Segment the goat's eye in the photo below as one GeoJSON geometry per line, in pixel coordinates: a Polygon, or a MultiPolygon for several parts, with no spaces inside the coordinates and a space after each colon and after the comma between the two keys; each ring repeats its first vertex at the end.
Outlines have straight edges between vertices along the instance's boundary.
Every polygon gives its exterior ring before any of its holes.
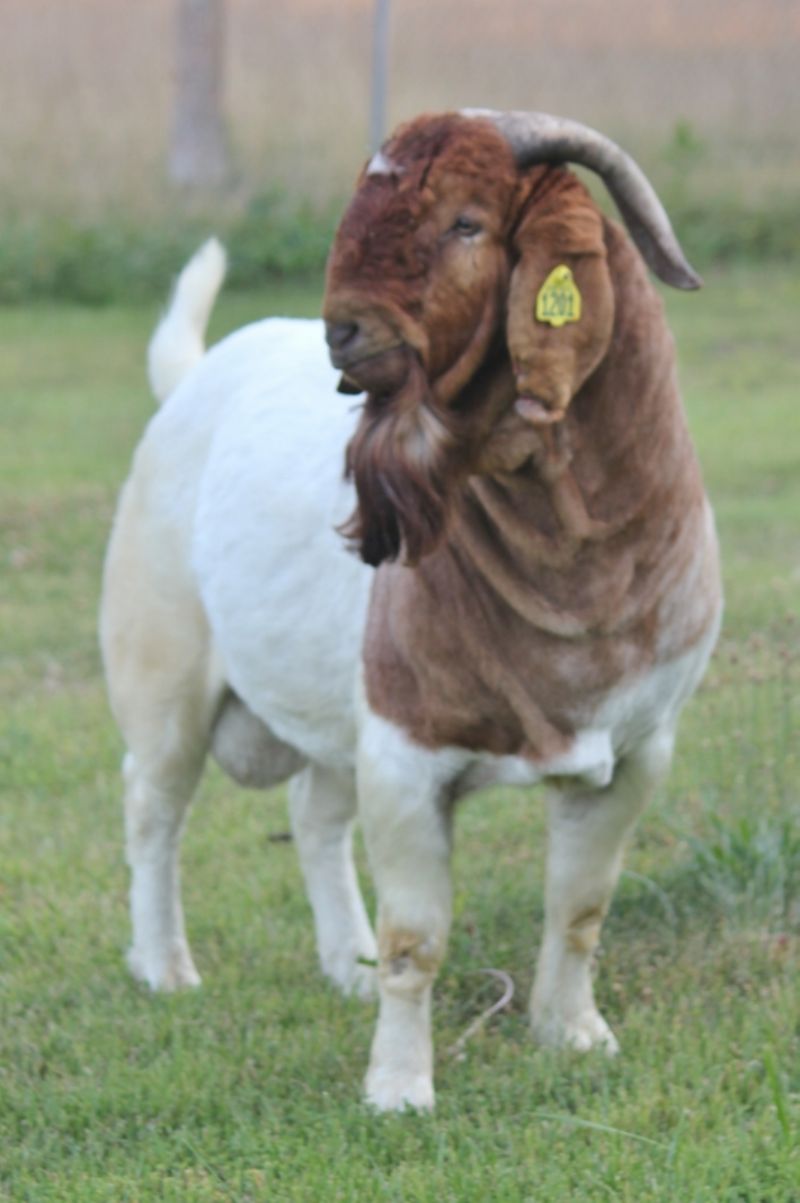
{"type": "Polygon", "coordinates": [[[482,227],[478,222],[465,216],[460,216],[456,220],[451,228],[451,232],[461,237],[468,238],[473,237],[481,232],[482,227]]]}

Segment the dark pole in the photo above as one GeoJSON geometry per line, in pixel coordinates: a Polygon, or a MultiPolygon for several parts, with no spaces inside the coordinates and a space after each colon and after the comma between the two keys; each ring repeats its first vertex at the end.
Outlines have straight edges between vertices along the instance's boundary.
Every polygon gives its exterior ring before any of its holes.
{"type": "Polygon", "coordinates": [[[230,181],[232,170],[230,148],[223,113],[225,0],[177,0],[175,35],[175,94],[168,166],[171,180],[181,186],[201,191],[220,188],[230,181]]]}
{"type": "Polygon", "coordinates": [[[386,105],[389,50],[389,18],[390,0],[375,0],[373,27],[372,86],[370,121],[370,148],[373,153],[377,151],[384,139],[386,128],[386,105]]]}

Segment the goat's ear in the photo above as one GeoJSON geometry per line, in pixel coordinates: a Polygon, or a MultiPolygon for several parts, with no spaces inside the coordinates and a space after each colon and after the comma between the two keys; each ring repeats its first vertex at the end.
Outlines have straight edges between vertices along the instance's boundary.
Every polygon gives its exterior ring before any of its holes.
{"type": "Polygon", "coordinates": [[[536,425],[560,420],[576,392],[605,355],[611,336],[614,314],[614,297],[607,261],[601,215],[583,185],[567,171],[557,171],[543,189],[541,175],[529,185],[522,183],[517,223],[511,237],[513,267],[510,286],[507,323],[507,340],[516,379],[518,412],[536,425]]]}

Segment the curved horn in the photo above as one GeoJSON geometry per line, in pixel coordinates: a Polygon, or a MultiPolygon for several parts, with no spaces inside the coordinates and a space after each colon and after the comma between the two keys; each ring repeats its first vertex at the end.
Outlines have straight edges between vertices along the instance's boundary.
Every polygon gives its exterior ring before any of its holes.
{"type": "Polygon", "coordinates": [[[464,109],[461,115],[490,120],[509,142],[520,165],[526,166],[536,162],[572,162],[590,168],[602,178],[644,259],[659,278],[674,287],[690,290],[700,287],[702,280],[686,260],[663,206],[651,184],[633,159],[611,140],[597,131],[576,121],[536,112],[464,109]]]}

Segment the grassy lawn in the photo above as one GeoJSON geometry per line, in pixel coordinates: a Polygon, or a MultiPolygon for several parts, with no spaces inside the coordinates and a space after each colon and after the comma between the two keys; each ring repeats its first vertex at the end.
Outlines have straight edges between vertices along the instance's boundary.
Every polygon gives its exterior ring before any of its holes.
{"type": "MultiPolygon", "coordinates": [[[[214,771],[205,780],[188,829],[184,855],[187,920],[204,987],[186,996],[152,997],[128,978],[122,960],[128,936],[118,771],[121,747],[106,708],[94,633],[101,559],[118,486],[151,406],[141,366],[152,310],[45,308],[0,311],[0,691],[3,715],[0,739],[0,1198],[48,1203],[243,1200],[547,1201],[781,1203],[800,1200],[800,621],[800,408],[798,404],[800,281],[796,271],[763,268],[714,276],[699,296],[668,295],[690,416],[718,516],[726,570],[727,614],[721,646],[708,679],[687,711],[671,782],[642,822],[605,932],[597,995],[624,1048],[617,1060],[542,1052],[528,1040],[525,1010],[541,916],[543,821],[538,797],[498,790],[467,801],[458,824],[455,916],[450,952],[436,991],[438,1109],[434,1118],[373,1116],[358,1101],[373,1019],[371,1008],[339,998],[317,973],[310,919],[292,846],[270,838],[287,828],[283,793],[243,794],[214,771]],[[489,966],[509,971],[518,987],[511,1007],[471,1040],[461,1061],[446,1051],[495,995],[498,987],[478,971],[489,966]]],[[[315,312],[317,289],[290,287],[221,302],[213,335],[266,312],[315,312]]]]}

